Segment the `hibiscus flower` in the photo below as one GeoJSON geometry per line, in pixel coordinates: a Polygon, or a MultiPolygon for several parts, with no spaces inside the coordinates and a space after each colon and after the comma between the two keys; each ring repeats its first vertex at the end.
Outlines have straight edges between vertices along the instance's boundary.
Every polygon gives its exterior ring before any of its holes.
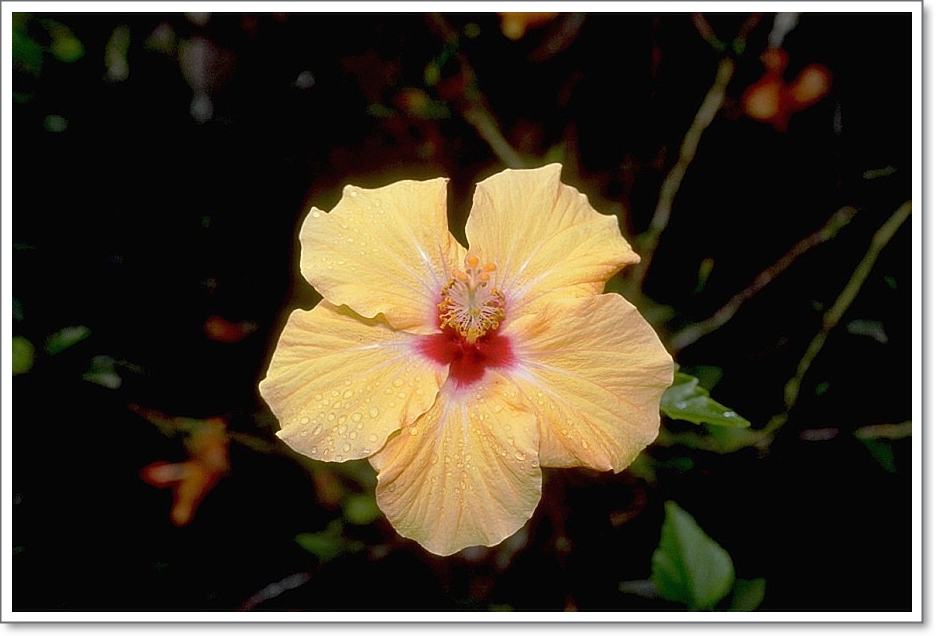
{"type": "Polygon", "coordinates": [[[621,295],[602,293],[607,280],[624,266],[640,261],[620,232],[617,218],[594,211],[583,194],[560,182],[560,164],[529,170],[506,170],[478,183],[466,227],[469,250],[460,245],[447,229],[446,180],[402,181],[374,190],[348,186],[330,214],[313,207],[300,229],[301,273],[324,298],[311,311],[296,310],[289,316],[259,390],[282,425],[278,435],[297,452],[325,462],[367,458],[377,471],[377,503],[397,531],[435,553],[446,556],[471,545],[493,546],[517,531],[533,514],[541,495],[542,468],[583,466],[599,470],[623,471],[658,434],[660,396],[673,380],[674,364],[653,329],[621,295]]]}

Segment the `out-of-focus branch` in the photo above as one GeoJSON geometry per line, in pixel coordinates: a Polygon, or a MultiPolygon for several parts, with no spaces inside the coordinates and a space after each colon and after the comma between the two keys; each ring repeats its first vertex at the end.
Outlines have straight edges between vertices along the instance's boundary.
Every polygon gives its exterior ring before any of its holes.
{"type": "Polygon", "coordinates": [[[648,228],[640,238],[642,250],[641,261],[630,273],[638,288],[642,287],[662,233],[670,221],[673,203],[688,168],[695,156],[702,136],[724,103],[726,90],[735,70],[735,65],[732,59],[725,57],[719,63],[714,80],[694,118],[692,123],[682,142],[678,159],[664,179],[655,211],[648,228]]]}
{"type": "MultiPolygon", "coordinates": [[[[455,104],[464,120],[472,125],[481,137],[489,146],[494,154],[509,168],[520,168],[527,167],[527,163],[523,158],[510,144],[502,133],[494,115],[487,106],[483,95],[477,85],[475,71],[465,56],[459,52],[455,56],[466,79],[465,86],[471,86],[472,91],[462,91],[455,104]]],[[[433,13],[428,16],[429,26],[447,42],[458,41],[459,35],[441,14],[433,13]]]]}
{"type": "MultiPolygon", "coordinates": [[[[662,234],[669,222],[674,201],[686,172],[696,154],[702,136],[724,103],[727,87],[734,74],[735,64],[732,58],[727,55],[720,60],[713,83],[702,102],[682,142],[678,159],[665,178],[661,187],[660,196],[648,229],[639,238],[641,261],[629,272],[632,283],[638,290],[642,287],[662,234]]],[[[696,13],[691,16],[693,24],[702,38],[718,51],[725,51],[729,46],[720,41],[709,23],[701,13],[696,13]]],[[[743,50],[748,36],[761,20],[763,14],[753,13],[743,22],[732,44],[735,53],[743,50]]]]}
{"type": "Polygon", "coordinates": [[[787,253],[758,275],[748,287],[736,294],[709,318],[688,326],[673,335],[669,342],[670,351],[675,353],[694,343],[701,338],[713,332],[728,322],[743,304],[762,290],[793,264],[796,259],[811,249],[828,241],[837,235],[839,231],[850,223],[858,210],[847,206],[836,211],[823,227],[795,244],[787,253]]]}
{"type": "Polygon", "coordinates": [[[768,446],[775,432],[787,422],[790,411],[798,399],[803,380],[811,365],[824,346],[829,334],[839,323],[845,313],[854,301],[870,273],[881,252],[911,213],[912,204],[908,200],[896,210],[874,235],[868,250],[856,268],[853,274],[831,308],[823,316],[822,327],[810,343],[793,376],[786,384],[784,390],[784,411],[774,416],[763,429],[764,436],[759,445],[768,446]]]}

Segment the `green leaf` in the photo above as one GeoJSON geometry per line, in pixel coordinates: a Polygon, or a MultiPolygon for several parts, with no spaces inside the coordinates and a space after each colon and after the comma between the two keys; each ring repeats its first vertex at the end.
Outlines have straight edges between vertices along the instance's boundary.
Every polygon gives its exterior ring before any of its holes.
{"type": "Polygon", "coordinates": [[[651,578],[662,598],[685,605],[691,610],[711,609],[730,592],[735,579],[734,566],[728,553],[707,535],[689,514],[672,501],[667,500],[660,544],[652,555],[651,578]]]}
{"type": "Polygon", "coordinates": [[[676,420],[683,420],[698,424],[708,424],[740,428],[750,427],[750,422],[732,410],[710,398],[708,392],[704,388],[700,387],[698,379],[685,373],[677,372],[673,385],[664,392],[661,403],[661,410],[666,416],[676,420]]]}
{"type": "Polygon", "coordinates": [[[295,537],[296,542],[302,547],[317,557],[323,562],[330,561],[344,553],[360,551],[363,547],[363,543],[346,539],[342,532],[342,523],[340,519],[331,521],[324,531],[313,533],[301,533],[295,537]]]}
{"type": "Polygon", "coordinates": [[[83,374],[82,379],[99,385],[109,389],[117,389],[122,385],[122,380],[115,370],[116,362],[112,357],[100,355],[96,356],[92,359],[90,369],[83,374]]]}
{"type": "Polygon", "coordinates": [[[358,494],[351,494],[345,500],[343,506],[344,518],[350,523],[357,525],[368,525],[380,517],[381,512],[377,505],[374,495],[358,494]]]}
{"type": "Polygon", "coordinates": [[[12,340],[12,345],[11,349],[12,357],[12,375],[18,375],[23,374],[29,371],[32,367],[34,363],[34,358],[35,348],[29,340],[21,336],[15,336],[12,340]]]}
{"type": "Polygon", "coordinates": [[[707,426],[706,428],[709,435],[715,442],[717,452],[725,454],[735,452],[744,448],[755,446],[764,439],[762,431],[739,428],[730,428],[722,426],[707,426]]]}
{"type": "Polygon", "coordinates": [[[50,49],[54,57],[63,62],[72,63],[84,56],[85,50],[82,43],[72,32],[68,27],[58,22],[50,21],[48,26],[52,41],[50,49]]]}
{"type": "Polygon", "coordinates": [[[78,343],[90,336],[90,329],[82,325],[69,327],[64,328],[48,337],[45,347],[47,352],[51,355],[56,355],[78,343]]]}
{"type": "Polygon", "coordinates": [[[898,473],[895,455],[892,445],[889,440],[884,440],[868,438],[859,438],[859,439],[872,456],[881,466],[885,470],[890,473],[894,474],[898,473]]]}
{"type": "Polygon", "coordinates": [[[14,27],[11,40],[12,46],[12,57],[14,69],[22,71],[35,76],[39,75],[41,71],[43,62],[43,47],[26,33],[25,27],[20,28],[14,27]]]}
{"type": "Polygon", "coordinates": [[[766,580],[762,578],[751,580],[737,579],[735,582],[730,607],[730,611],[753,611],[759,607],[763,600],[766,588],[766,580]]]}

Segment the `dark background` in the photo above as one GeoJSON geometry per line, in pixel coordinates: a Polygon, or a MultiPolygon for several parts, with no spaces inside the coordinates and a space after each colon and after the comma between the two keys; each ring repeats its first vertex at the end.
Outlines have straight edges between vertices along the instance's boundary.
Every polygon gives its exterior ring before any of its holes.
{"type": "MultiPolygon", "coordinates": [[[[911,405],[910,226],[901,227],[804,380],[802,395],[767,453],[750,448],[726,454],[676,446],[650,447],[656,478],[547,470],[543,501],[524,533],[495,549],[441,559],[398,537],[384,520],[346,530],[368,549],[324,562],[295,543],[296,534],[322,530],[337,512],[319,502],[307,465],[286,451],[268,452],[231,442],[231,473],[207,495],[189,526],[169,523],[170,492],[143,483],[139,470],[157,460],[185,460],[185,449],[126,407],[131,403],[190,418],[227,417],[229,430],[274,442],[276,425],[255,390],[289,308],[313,306],[318,296],[298,277],[297,227],[311,205],[330,210],[345,183],[376,187],[400,178],[449,177],[453,233],[461,232],[474,183],[506,166],[464,116],[465,86],[478,88],[505,138],[533,166],[559,157],[565,181],[587,193],[596,209],[620,214],[629,239],[647,230],[661,187],[722,55],[702,38],[687,14],[592,14],[577,22],[565,14],[510,41],[495,14],[445,15],[440,20],[460,38],[453,49],[438,19],[424,14],[213,14],[209,18],[137,13],[20,16],[23,33],[44,48],[39,72],[14,55],[13,294],[19,309],[13,331],[37,344],[36,365],[13,381],[14,610],[400,609],[636,610],[674,607],[620,592],[619,582],[648,578],[667,499],[677,500],[732,556],[739,577],[767,579],[763,610],[905,610],[910,608],[910,439],[887,442],[895,461],[884,466],[852,432],[863,426],[907,421],[911,405]],[[47,335],[72,324],[88,326],[92,335],[56,357],[41,354],[47,335]],[[80,378],[95,354],[116,359],[121,386],[112,390],[80,378]],[[203,324],[213,314],[257,329],[233,344],[207,338],[203,324]],[[84,48],[73,62],[53,55],[52,24],[65,25],[84,48]],[[267,602],[248,600],[266,585],[298,573],[303,583],[267,602]],[[107,61],[116,28],[129,35],[124,77],[107,61]],[[881,327],[887,342],[844,328],[859,318],[881,327]],[[198,90],[210,99],[212,112],[190,112],[198,90]],[[811,442],[804,430],[838,430],[832,439],[811,442]],[[426,66],[435,61],[443,81],[426,84],[426,66]],[[197,40],[202,53],[195,63],[183,50],[197,40]]],[[[807,253],[722,328],[677,354],[683,369],[707,374],[713,395],[760,427],[783,408],[783,387],[881,224],[910,196],[910,15],[805,14],[783,43],[790,56],[789,77],[811,62],[828,67],[834,82],[827,98],[795,115],[785,132],[744,116],[739,97],[764,74],[760,59],[773,18],[766,14],[747,37],[724,105],[702,139],[636,303],[669,311],[646,312],[665,341],[681,327],[705,318],[844,204],[859,209],[854,221],[833,240],[807,253]],[[699,278],[704,260],[714,262],[710,277],[699,278]],[[869,180],[865,172],[884,168],[889,176],[869,180]]],[[[748,15],[707,15],[717,37],[729,43],[748,15]]]]}

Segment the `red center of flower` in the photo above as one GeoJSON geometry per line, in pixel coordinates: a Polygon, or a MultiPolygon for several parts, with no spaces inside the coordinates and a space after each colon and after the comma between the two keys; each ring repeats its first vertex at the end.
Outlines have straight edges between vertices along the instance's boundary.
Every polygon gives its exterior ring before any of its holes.
{"type": "Polygon", "coordinates": [[[440,333],[422,337],[419,346],[420,352],[428,358],[440,364],[449,365],[449,377],[459,387],[471,385],[482,378],[486,369],[509,366],[514,361],[514,355],[508,338],[495,332],[489,332],[470,345],[467,339],[452,328],[446,328],[440,333]]]}
{"type": "Polygon", "coordinates": [[[449,366],[449,377],[457,387],[469,386],[482,378],[486,369],[506,366],[512,363],[514,357],[509,339],[496,332],[506,315],[505,295],[496,288],[494,277],[497,267],[493,262],[483,263],[476,255],[468,254],[465,258],[465,270],[454,269],[450,280],[440,291],[440,301],[438,305],[440,333],[422,338],[419,347],[422,354],[436,363],[449,366]]]}

